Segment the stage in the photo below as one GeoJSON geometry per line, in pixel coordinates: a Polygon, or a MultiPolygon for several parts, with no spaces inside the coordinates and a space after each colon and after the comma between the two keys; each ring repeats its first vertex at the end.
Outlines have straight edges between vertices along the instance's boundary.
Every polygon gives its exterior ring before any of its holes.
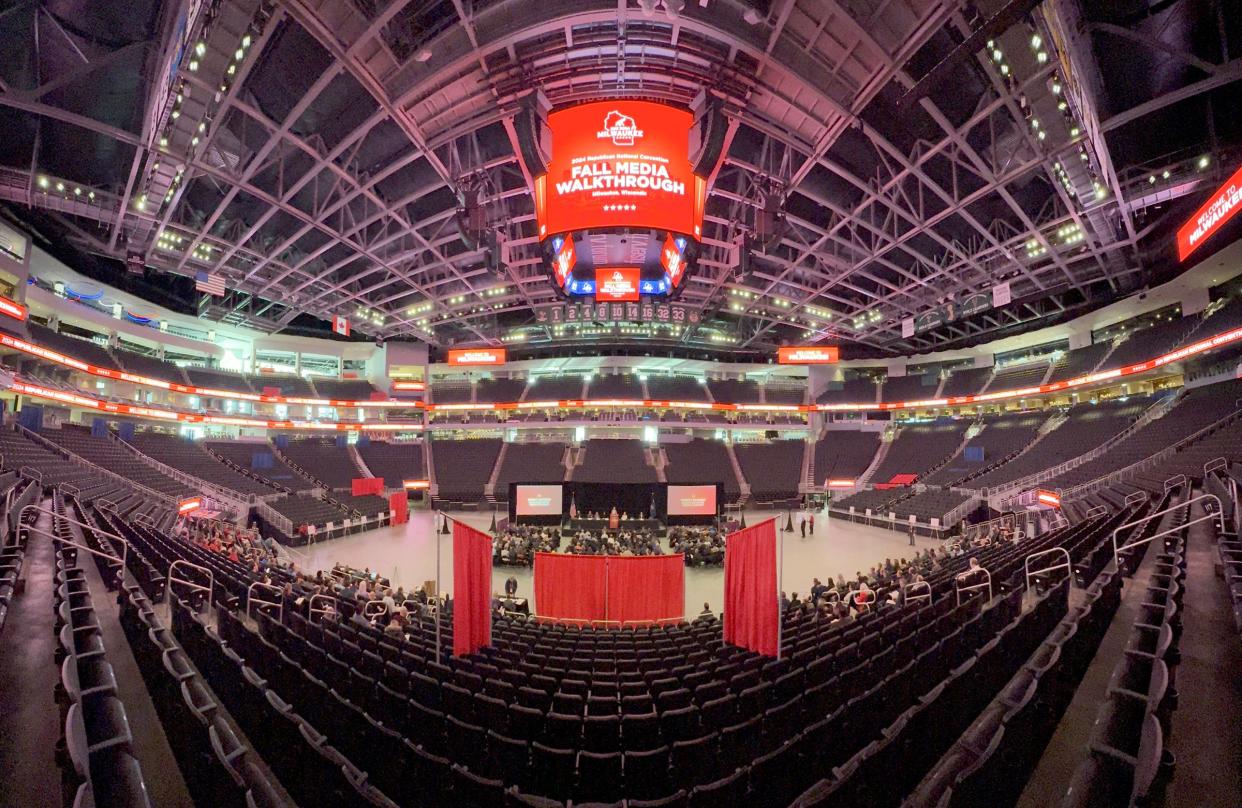
{"type": "MultiPolygon", "coordinates": [[[[368,567],[409,590],[435,577],[436,538],[434,513],[412,509],[408,524],[381,528],[296,549],[294,558],[301,570],[329,569],[337,561],[359,568],[368,567]]],[[[812,577],[842,574],[848,578],[888,559],[911,556],[908,536],[890,530],[829,519],[818,513],[813,534],[802,540],[798,531],[777,534],[783,538],[784,591],[804,596],[809,589],[812,577]]],[[[698,567],[685,570],[686,617],[693,619],[708,602],[717,613],[723,605],[723,567],[698,567]]],[[[492,575],[494,592],[503,594],[505,579],[511,576],[518,581],[518,597],[534,600],[532,568],[495,566],[492,575]]],[[[441,572],[446,589],[451,590],[449,582],[452,576],[452,536],[441,535],[441,572]]],[[[475,512],[449,512],[452,517],[486,532],[492,514],[475,512]]],[[[778,527],[784,524],[784,512],[749,510],[744,513],[748,526],[779,514],[778,527]]],[[[940,541],[918,536],[917,550],[940,546],[940,541]]],[[[667,540],[660,541],[667,551],[667,540]]]]}

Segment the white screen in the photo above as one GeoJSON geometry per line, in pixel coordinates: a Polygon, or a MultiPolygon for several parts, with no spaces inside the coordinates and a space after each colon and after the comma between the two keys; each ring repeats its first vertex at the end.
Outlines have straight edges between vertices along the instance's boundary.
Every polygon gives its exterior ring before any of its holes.
{"type": "Polygon", "coordinates": [[[668,485],[668,516],[713,516],[717,514],[716,491],[716,485],[668,485]]]}
{"type": "Polygon", "coordinates": [[[517,485],[515,493],[516,499],[515,516],[558,516],[562,514],[562,486],[558,484],[551,485],[517,485]]]}

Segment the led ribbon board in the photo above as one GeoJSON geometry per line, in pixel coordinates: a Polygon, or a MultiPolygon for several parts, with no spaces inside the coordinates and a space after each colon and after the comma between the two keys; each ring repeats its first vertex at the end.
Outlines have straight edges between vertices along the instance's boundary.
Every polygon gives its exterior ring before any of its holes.
{"type": "Polygon", "coordinates": [[[536,178],[534,193],[540,238],[571,231],[625,227],[664,229],[701,239],[706,180],[694,174],[689,157],[689,134],[694,121],[690,111],[648,101],[612,100],[579,105],[554,111],[547,116],[553,152],[546,173],[536,178]]]}

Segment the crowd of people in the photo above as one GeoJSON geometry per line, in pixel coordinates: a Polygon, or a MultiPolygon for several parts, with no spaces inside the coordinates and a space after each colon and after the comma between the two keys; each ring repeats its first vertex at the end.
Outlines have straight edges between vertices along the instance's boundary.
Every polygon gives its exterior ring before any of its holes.
{"type": "MultiPolygon", "coordinates": [[[[312,576],[299,569],[294,562],[281,560],[273,539],[262,538],[256,528],[240,528],[230,523],[204,519],[181,519],[173,532],[181,540],[226,557],[231,561],[247,565],[262,583],[280,590],[285,608],[308,614],[313,597],[323,595],[333,598],[322,602],[323,619],[352,621],[357,624],[377,627],[394,637],[404,637],[404,629],[420,617],[432,617],[437,604],[422,590],[406,591],[401,587],[391,588],[390,582],[367,569],[355,570],[338,564],[330,573],[319,569],[312,576]]],[[[446,595],[441,599],[440,608],[451,615],[452,599],[446,595]]]]}
{"type": "Polygon", "coordinates": [[[175,528],[175,534],[181,540],[206,550],[223,555],[233,562],[246,565],[254,572],[264,572],[271,566],[279,563],[274,540],[262,537],[256,528],[241,528],[233,524],[214,520],[199,520],[181,519],[175,528]]]}
{"type": "Polygon", "coordinates": [[[559,528],[528,525],[511,525],[496,535],[493,544],[493,563],[505,566],[531,566],[536,552],[562,552],[581,555],[659,555],[664,553],[657,534],[650,529],[638,527],[622,527],[614,530],[602,529],[582,529],[562,532],[559,528]]]}
{"type": "Polygon", "coordinates": [[[558,528],[526,525],[511,525],[503,531],[496,534],[493,543],[493,563],[505,566],[531,566],[536,552],[559,552],[561,545],[561,533],[558,528]]]}
{"type": "Polygon", "coordinates": [[[656,533],[650,529],[633,527],[614,530],[578,530],[571,535],[565,552],[583,555],[630,555],[643,556],[664,554],[656,533]]]}
{"type": "Polygon", "coordinates": [[[669,534],[670,547],[674,553],[684,553],[686,566],[718,566],[724,564],[725,536],[715,526],[705,527],[694,527],[678,526],[670,529],[669,534]]]}

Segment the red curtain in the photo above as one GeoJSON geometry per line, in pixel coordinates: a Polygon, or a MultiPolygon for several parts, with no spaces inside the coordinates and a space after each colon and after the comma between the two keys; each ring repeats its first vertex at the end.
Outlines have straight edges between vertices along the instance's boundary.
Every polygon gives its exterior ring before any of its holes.
{"type": "Polygon", "coordinates": [[[389,497],[389,510],[393,512],[392,524],[396,525],[408,523],[408,499],[407,492],[403,491],[393,493],[389,497]]]}
{"type": "Polygon", "coordinates": [[[723,624],[723,637],[725,641],[768,656],[777,656],[779,648],[779,610],[777,584],[777,543],[775,518],[730,534],[726,540],[725,563],[725,604],[723,624]]]}
{"type": "Polygon", "coordinates": [[[577,619],[592,620],[603,619],[605,611],[606,568],[604,556],[580,556],[552,553],[536,553],[534,566],[535,610],[538,615],[563,619],[577,619]]]}
{"type": "Polygon", "coordinates": [[[662,556],[620,556],[608,557],[607,620],[620,622],[654,620],[683,617],[685,613],[684,555],[678,554],[662,556]]]}
{"type": "Polygon", "coordinates": [[[472,653],[491,642],[491,613],[490,608],[492,567],[492,541],[489,535],[454,520],[453,525],[453,591],[454,595],[453,614],[453,652],[456,657],[472,653]]]}
{"type": "Polygon", "coordinates": [[[553,553],[536,553],[534,566],[535,612],[547,618],[620,622],[642,620],[657,620],[684,616],[684,558],[681,554],[649,557],[572,555],[553,553]]]}
{"type": "Polygon", "coordinates": [[[351,482],[351,492],[353,496],[372,495],[382,495],[384,490],[384,478],[380,477],[374,477],[370,478],[354,478],[351,482]]]}

